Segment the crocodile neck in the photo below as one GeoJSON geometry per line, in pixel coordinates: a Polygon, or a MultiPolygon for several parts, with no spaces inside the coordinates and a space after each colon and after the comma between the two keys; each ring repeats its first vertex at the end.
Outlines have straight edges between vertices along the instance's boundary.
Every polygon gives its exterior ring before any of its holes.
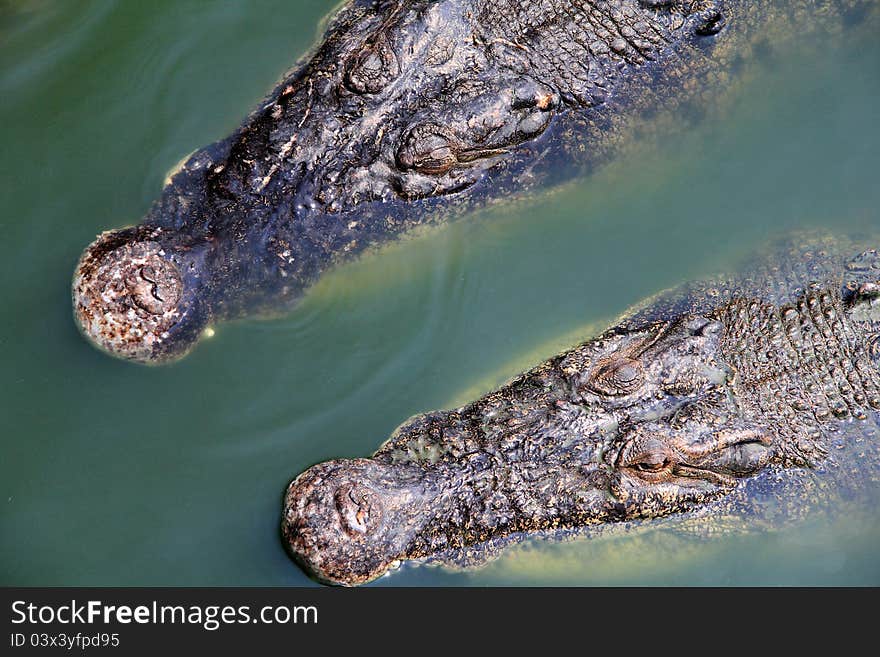
{"type": "Polygon", "coordinates": [[[874,411],[880,409],[880,376],[871,355],[870,338],[873,323],[855,320],[841,293],[842,286],[829,275],[823,283],[810,282],[781,299],[764,300],[748,295],[734,298],[718,310],[717,316],[726,328],[721,348],[725,362],[733,369],[733,390],[743,414],[764,423],[779,439],[781,459],[791,465],[813,465],[827,453],[827,430],[836,423],[865,419],[874,411]]]}

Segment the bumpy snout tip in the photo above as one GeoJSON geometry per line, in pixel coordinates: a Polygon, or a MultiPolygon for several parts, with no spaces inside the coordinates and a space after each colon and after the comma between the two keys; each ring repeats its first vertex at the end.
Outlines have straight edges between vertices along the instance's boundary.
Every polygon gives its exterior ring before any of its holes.
{"type": "Polygon", "coordinates": [[[386,493],[369,475],[376,465],[368,459],[330,461],[314,466],[297,477],[289,486],[285,496],[281,527],[283,540],[289,553],[304,569],[321,582],[346,586],[352,586],[368,582],[382,575],[400,558],[398,542],[389,527],[389,517],[394,511],[386,505],[386,493]]]}
{"type": "Polygon", "coordinates": [[[147,364],[166,362],[182,357],[193,346],[196,336],[192,306],[184,302],[185,284],[179,268],[167,255],[158,242],[142,238],[134,228],[103,233],[84,252],[75,269],[72,286],[74,317],[82,333],[96,346],[114,356],[147,364]]]}

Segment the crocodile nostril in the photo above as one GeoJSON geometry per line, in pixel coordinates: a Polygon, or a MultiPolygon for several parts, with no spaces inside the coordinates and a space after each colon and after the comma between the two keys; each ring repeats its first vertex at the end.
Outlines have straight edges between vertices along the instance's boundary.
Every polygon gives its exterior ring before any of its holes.
{"type": "Polygon", "coordinates": [[[154,315],[159,315],[175,308],[180,298],[182,285],[180,277],[174,265],[158,256],[154,255],[143,265],[130,271],[126,279],[126,286],[132,298],[132,302],[140,308],[154,315]]]}
{"type": "Polygon", "coordinates": [[[335,505],[343,528],[350,537],[355,538],[363,536],[371,533],[377,529],[381,521],[382,513],[382,505],[377,494],[366,487],[358,484],[348,484],[337,489],[335,496],[335,505]]]}

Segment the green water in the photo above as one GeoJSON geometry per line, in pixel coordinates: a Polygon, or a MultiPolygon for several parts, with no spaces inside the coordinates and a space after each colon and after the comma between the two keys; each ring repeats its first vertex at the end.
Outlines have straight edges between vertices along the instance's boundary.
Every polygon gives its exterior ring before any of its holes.
{"type": "MultiPolygon", "coordinates": [[[[369,455],[408,415],[464,401],[586,333],[586,325],[607,319],[663,287],[722,269],[781,230],[809,226],[880,232],[880,37],[870,34],[826,47],[822,57],[776,56],[723,117],[664,141],[584,181],[529,202],[493,209],[329,274],[294,313],[278,321],[227,324],[182,363],[154,370],[115,361],[93,350],[78,334],[71,319],[68,282],[79,252],[101,230],[135,222],[159,192],[165,173],[186,153],[228,133],[315,38],[319,21],[333,1],[130,2],[55,0],[0,1],[0,295],[4,301],[0,342],[0,585],[300,585],[312,583],[285,555],[277,535],[282,491],[291,478],[318,460],[369,455]]],[[[464,572],[406,566],[378,584],[880,584],[880,517],[870,509],[780,532],[749,534],[705,542],[657,531],[557,544],[531,543],[514,548],[485,568],[464,572]]]]}

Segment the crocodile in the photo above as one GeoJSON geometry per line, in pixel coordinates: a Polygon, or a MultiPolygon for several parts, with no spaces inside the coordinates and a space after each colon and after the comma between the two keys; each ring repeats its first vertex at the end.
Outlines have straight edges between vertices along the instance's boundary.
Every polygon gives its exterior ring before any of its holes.
{"type": "Polygon", "coordinates": [[[840,499],[854,500],[880,489],[880,365],[880,254],[862,243],[804,233],[781,241],[767,256],[754,256],[738,275],[719,276],[662,292],[592,339],[552,357],[503,386],[458,409],[422,414],[407,421],[370,458],[338,459],[314,465],[289,483],[283,505],[281,528],[286,549],[318,581],[352,586],[372,580],[404,560],[426,560],[479,563],[481,553],[501,549],[507,541],[534,534],[550,537],[581,528],[619,527],[666,517],[742,518],[742,525],[768,526],[809,516],[822,506],[841,509],[840,499]]]}
{"type": "Polygon", "coordinates": [[[439,224],[475,207],[565,181],[609,161],[631,141],[636,119],[664,113],[680,123],[703,107],[776,44],[787,39],[817,42],[874,14],[871,0],[791,0],[783,3],[736,0],[352,0],[330,19],[323,40],[285,77],[232,135],[195,152],[179,166],[139,225],[102,233],[83,253],[73,273],[72,292],[75,319],[84,336],[113,356],[149,364],[173,361],[187,354],[215,322],[248,316],[274,316],[295,306],[323,271],[425,226],[439,224]]]}

